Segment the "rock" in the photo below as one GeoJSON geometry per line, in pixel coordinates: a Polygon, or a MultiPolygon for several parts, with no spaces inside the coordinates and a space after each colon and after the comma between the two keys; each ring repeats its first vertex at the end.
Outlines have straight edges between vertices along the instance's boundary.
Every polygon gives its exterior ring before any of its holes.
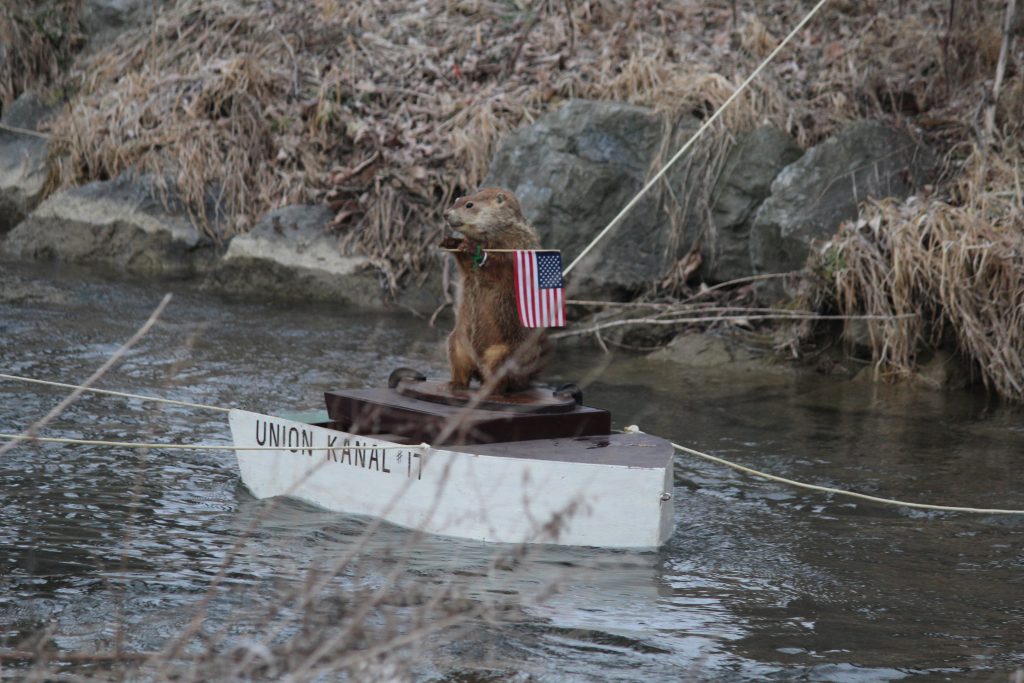
{"type": "Polygon", "coordinates": [[[146,177],[134,178],[126,175],[112,181],[96,182],[62,191],[48,198],[8,235],[1,246],[4,252],[13,257],[78,263],[103,267],[140,275],[186,276],[203,269],[211,257],[209,243],[192,224],[183,209],[172,200],[169,209],[159,200],[151,182],[146,177]]]}
{"type": "Polygon", "coordinates": [[[743,372],[768,372],[791,371],[792,365],[776,362],[774,358],[766,354],[757,353],[747,346],[732,337],[698,333],[690,333],[678,336],[664,348],[652,353],[647,357],[656,360],[667,360],[691,368],[728,370],[743,372]]]}
{"type": "MultiPolygon", "coordinates": [[[[631,199],[643,185],[663,137],[664,123],[651,109],[618,103],[570,100],[562,108],[505,137],[496,154],[483,185],[507,187],[519,196],[525,216],[538,228],[543,246],[561,249],[566,266],[631,199]]],[[[575,284],[592,294],[602,292],[620,296],[634,292],[663,275],[693,244],[692,234],[674,240],[667,212],[660,207],[658,198],[650,196],[639,203],[624,220],[574,271],[575,284]]],[[[695,128],[696,122],[687,118],[678,131],[695,128]]],[[[676,174],[673,184],[685,181],[676,174]]]]}
{"type": "Polygon", "coordinates": [[[384,290],[378,276],[369,259],[362,256],[346,255],[339,250],[337,238],[324,231],[334,215],[326,206],[293,205],[271,211],[248,233],[233,238],[224,257],[209,279],[207,285],[230,293],[244,295],[260,294],[285,299],[294,299],[332,301],[370,308],[380,308],[384,303],[384,290]]]}
{"type": "Polygon", "coordinates": [[[81,17],[83,29],[88,37],[91,45],[98,46],[113,39],[116,35],[127,29],[139,26],[152,20],[154,15],[154,7],[159,6],[150,0],[84,0],[81,17]]]}
{"type": "Polygon", "coordinates": [[[70,299],[66,291],[61,290],[44,280],[29,278],[0,270],[0,303],[24,303],[54,305],[60,305],[68,303],[70,299]]]}
{"type": "MultiPolygon", "coordinates": [[[[854,318],[843,322],[842,338],[847,351],[854,358],[869,361],[872,357],[872,326],[878,325],[878,321],[872,321],[854,318]]],[[[880,331],[880,326],[875,328],[880,331]]]]}
{"type": "Polygon", "coordinates": [[[936,351],[928,361],[919,366],[912,378],[914,384],[937,390],[958,390],[966,388],[971,382],[970,372],[961,359],[948,351],[940,349],[936,351]]]}
{"type": "Polygon", "coordinates": [[[705,280],[712,283],[719,283],[748,276],[753,273],[750,251],[751,220],[756,210],[769,195],[772,182],[783,168],[797,160],[803,153],[792,137],[777,128],[766,126],[752,131],[741,133],[729,153],[712,194],[712,223],[705,250],[705,261],[701,272],[705,280]]]}
{"type": "Polygon", "coordinates": [[[737,358],[737,350],[721,338],[702,334],[684,334],[677,337],[666,347],[651,354],[652,358],[674,361],[691,367],[712,368],[732,364],[737,360],[746,361],[751,359],[749,352],[739,349],[739,358],[737,358]]]}
{"type": "MultiPolygon", "coordinates": [[[[47,140],[42,137],[0,128],[0,235],[4,234],[23,220],[40,202],[47,177],[47,140]]],[[[0,120],[4,125],[28,131],[38,131],[41,125],[54,113],[54,109],[45,105],[34,92],[23,93],[6,111],[0,120]]]]}
{"type": "Polygon", "coordinates": [[[826,239],[833,235],[841,222],[857,217],[859,203],[870,198],[896,197],[904,199],[930,178],[934,165],[932,154],[904,132],[870,120],[851,124],[836,136],[810,149],[798,160],[784,169],[772,183],[771,194],[758,209],[753,222],[750,239],[750,257],[757,273],[775,273],[796,270],[804,266],[812,241],[826,239]]]}

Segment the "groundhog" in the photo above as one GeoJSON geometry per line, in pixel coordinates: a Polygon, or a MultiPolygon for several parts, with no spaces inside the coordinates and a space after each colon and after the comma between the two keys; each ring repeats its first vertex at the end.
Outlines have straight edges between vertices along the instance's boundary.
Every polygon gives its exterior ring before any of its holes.
{"type": "Polygon", "coordinates": [[[523,217],[518,200],[512,192],[498,188],[485,188],[470,196],[459,198],[444,214],[449,225],[464,236],[461,240],[446,240],[444,246],[458,248],[455,255],[460,276],[455,328],[448,338],[448,350],[451,369],[451,383],[454,388],[465,388],[474,377],[492,388],[492,393],[505,393],[526,389],[543,368],[551,354],[551,346],[543,330],[526,328],[520,322],[515,299],[513,253],[483,253],[484,249],[538,249],[540,245],[536,231],[523,217]]]}

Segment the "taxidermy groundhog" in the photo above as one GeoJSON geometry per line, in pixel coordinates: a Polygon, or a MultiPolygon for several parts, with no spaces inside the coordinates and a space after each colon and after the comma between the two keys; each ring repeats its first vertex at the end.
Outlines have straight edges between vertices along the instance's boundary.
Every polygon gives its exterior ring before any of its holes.
{"type": "Polygon", "coordinates": [[[449,225],[464,236],[461,240],[448,239],[441,246],[458,249],[455,255],[459,270],[460,280],[455,327],[448,340],[452,387],[466,388],[473,378],[493,385],[492,393],[504,393],[526,389],[546,364],[551,354],[551,346],[543,330],[526,328],[521,324],[517,310],[514,284],[513,253],[484,253],[483,249],[539,249],[537,232],[523,217],[518,200],[512,192],[498,188],[485,188],[470,196],[459,198],[444,214],[449,225]]]}

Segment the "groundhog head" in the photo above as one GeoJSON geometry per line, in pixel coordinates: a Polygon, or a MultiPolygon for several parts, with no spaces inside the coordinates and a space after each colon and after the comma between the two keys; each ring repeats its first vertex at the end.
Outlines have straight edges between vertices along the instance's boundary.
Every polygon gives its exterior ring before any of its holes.
{"type": "Polygon", "coordinates": [[[524,222],[518,200],[512,192],[499,188],[485,188],[472,195],[458,198],[450,208],[444,212],[444,216],[449,225],[460,232],[470,241],[484,243],[499,241],[509,226],[517,225],[524,222]]]}

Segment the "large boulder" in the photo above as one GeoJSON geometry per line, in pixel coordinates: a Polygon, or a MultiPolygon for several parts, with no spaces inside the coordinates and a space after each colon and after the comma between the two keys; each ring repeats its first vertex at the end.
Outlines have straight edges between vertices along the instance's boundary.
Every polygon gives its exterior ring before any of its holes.
{"type": "Polygon", "coordinates": [[[47,179],[47,139],[43,136],[33,134],[52,116],[54,109],[45,105],[34,92],[26,92],[5,110],[0,121],[7,128],[0,128],[0,235],[4,234],[24,219],[40,202],[47,179]]]}
{"type": "Polygon", "coordinates": [[[933,155],[905,132],[871,120],[852,123],[834,137],[808,150],[801,158],[778,174],[771,187],[771,194],[756,212],[750,236],[750,257],[757,273],[778,273],[803,268],[813,240],[826,240],[835,233],[840,223],[857,217],[859,203],[867,199],[889,197],[906,198],[931,177],[934,167],[933,155]]]}
{"type": "Polygon", "coordinates": [[[712,195],[711,204],[711,228],[704,248],[702,274],[706,281],[718,283],[748,276],[753,273],[750,250],[751,223],[755,212],[769,195],[772,183],[783,168],[796,161],[804,153],[791,136],[777,128],[766,126],[739,134],[725,161],[712,195]]]}
{"type": "MultiPolygon", "coordinates": [[[[650,109],[620,103],[571,100],[558,110],[507,136],[499,147],[484,184],[509,188],[519,197],[526,217],[538,228],[543,246],[561,249],[566,266],[640,190],[668,129],[661,118],[650,109]]],[[[592,293],[629,294],[664,275],[693,242],[693,235],[674,234],[669,216],[656,192],[650,194],[631,211],[620,225],[602,241],[573,274],[574,286],[592,293]]],[[[696,122],[689,118],[675,128],[677,137],[696,127],[696,122]]],[[[677,173],[671,178],[673,186],[685,180],[677,173]]],[[[677,223],[690,230],[690,220],[677,223]]]]}
{"type": "Polygon", "coordinates": [[[328,233],[325,228],[335,216],[328,207],[313,205],[294,205],[273,210],[264,216],[250,232],[232,239],[224,256],[207,281],[207,286],[241,296],[257,295],[283,299],[330,301],[367,308],[379,308],[385,304],[386,294],[376,270],[368,257],[345,254],[340,250],[337,237],[328,233]]]}
{"type": "Polygon", "coordinates": [[[162,201],[147,177],[136,178],[126,175],[111,181],[96,182],[62,191],[51,196],[9,233],[0,247],[8,255],[19,258],[79,263],[140,275],[189,276],[204,268],[212,256],[209,242],[194,226],[183,209],[174,200],[162,201]]]}

